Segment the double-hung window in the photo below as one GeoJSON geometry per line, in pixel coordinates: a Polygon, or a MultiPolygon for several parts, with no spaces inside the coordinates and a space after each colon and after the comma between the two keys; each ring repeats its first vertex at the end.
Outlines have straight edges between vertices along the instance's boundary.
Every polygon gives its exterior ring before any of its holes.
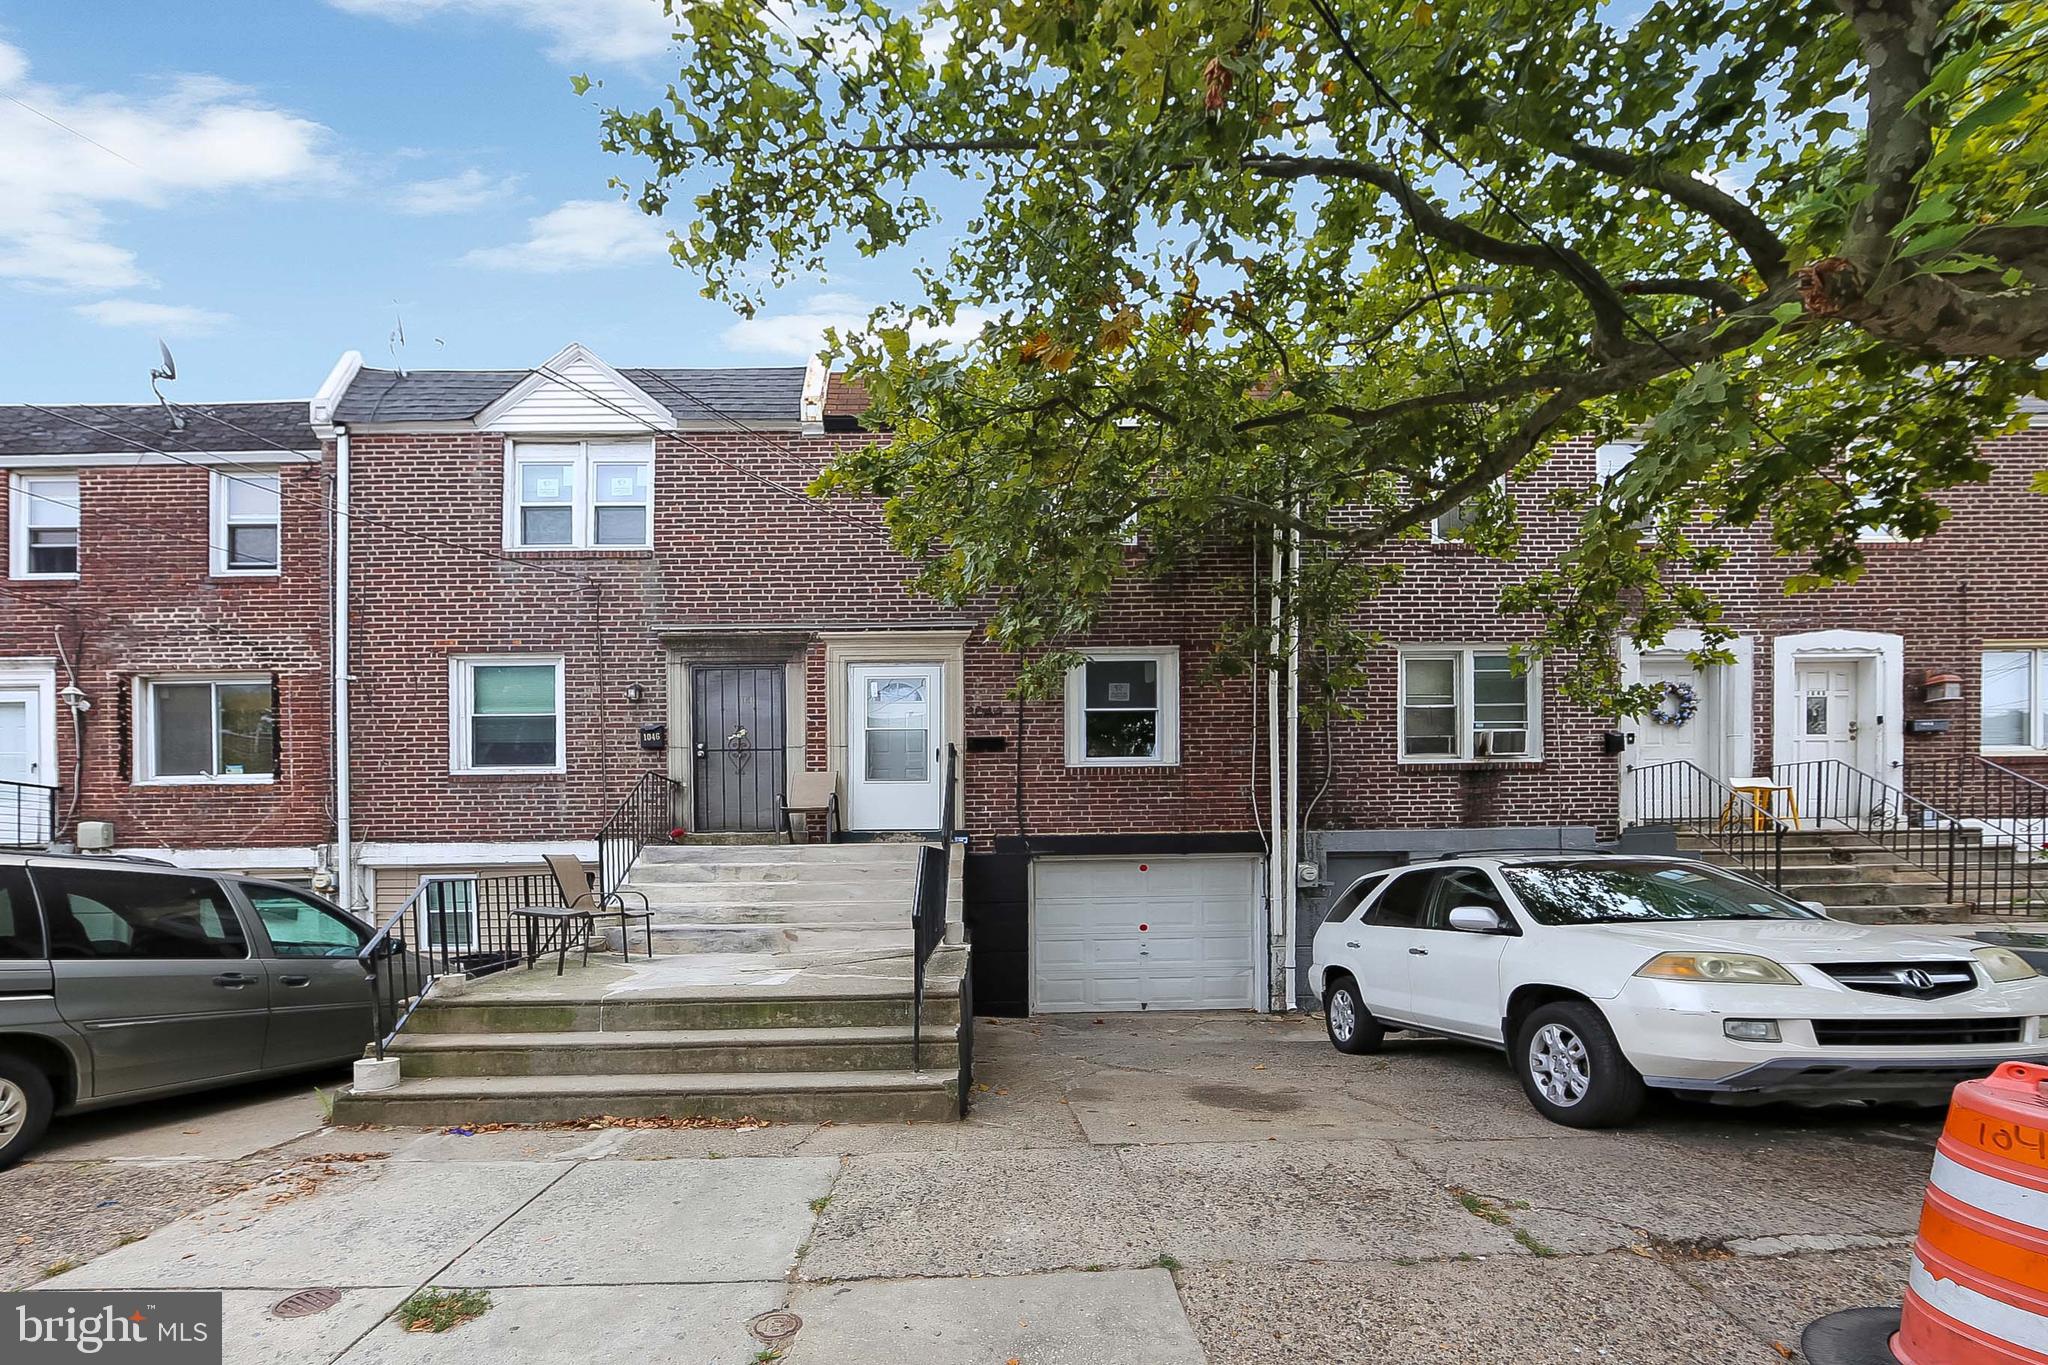
{"type": "Polygon", "coordinates": [[[473,876],[430,876],[422,876],[416,908],[415,940],[430,949],[474,950],[478,942],[478,879],[473,876]]]}
{"type": "Polygon", "coordinates": [[[21,474],[14,477],[10,520],[13,530],[10,552],[11,576],[20,579],[67,579],[79,576],[80,486],[77,474],[59,474],[21,474]]]}
{"type": "Polygon", "coordinates": [[[514,549],[651,549],[653,445],[651,440],[582,441],[511,442],[509,458],[507,544],[514,549]]]}
{"type": "Polygon", "coordinates": [[[2040,754],[2048,751],[2048,646],[2034,647],[2006,647],[1986,650],[1982,656],[1981,715],[1981,747],[1988,752],[2040,754]]]}
{"type": "Polygon", "coordinates": [[[1505,648],[1458,648],[1405,649],[1400,655],[1399,750],[1403,762],[1439,762],[1534,759],[1540,757],[1539,679],[1535,665],[1518,674],[1505,648]]]}
{"type": "Polygon", "coordinates": [[[1068,672],[1066,688],[1066,756],[1069,766],[1153,766],[1179,763],[1178,650],[1158,650],[1095,652],[1068,672]]]}
{"type": "Polygon", "coordinates": [[[212,572],[216,575],[277,575],[280,564],[281,495],[279,475],[273,471],[216,470],[212,477],[212,572]]]}
{"type": "Polygon", "coordinates": [[[452,770],[457,773],[554,773],[563,772],[563,661],[557,656],[490,655],[454,659],[451,664],[452,770]]]}
{"type": "Polygon", "coordinates": [[[202,677],[176,676],[139,679],[135,698],[138,774],[146,783],[262,783],[274,781],[276,766],[276,736],[272,678],[245,674],[202,677]]]}

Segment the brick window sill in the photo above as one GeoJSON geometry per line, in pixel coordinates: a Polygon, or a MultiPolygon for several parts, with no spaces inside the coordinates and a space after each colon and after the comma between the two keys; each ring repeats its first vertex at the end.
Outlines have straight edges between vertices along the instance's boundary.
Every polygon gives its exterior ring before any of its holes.
{"type": "Polygon", "coordinates": [[[656,553],[650,548],[636,549],[606,550],[598,549],[512,549],[501,552],[510,558],[526,560],[553,560],[564,559],[587,560],[652,560],[656,553]]]}

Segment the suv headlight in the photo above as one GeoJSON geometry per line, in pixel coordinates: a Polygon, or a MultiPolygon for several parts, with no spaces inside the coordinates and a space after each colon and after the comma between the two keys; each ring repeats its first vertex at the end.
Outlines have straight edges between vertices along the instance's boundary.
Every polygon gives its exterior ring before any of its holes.
{"type": "Polygon", "coordinates": [[[1993,982],[2004,983],[2028,979],[2040,975],[2025,958],[2005,947],[1990,947],[1973,951],[1973,955],[1993,982]]]}
{"type": "Polygon", "coordinates": [[[1732,953],[1665,953],[1654,958],[1635,973],[1640,977],[1703,983],[1799,985],[1799,980],[1782,965],[1761,956],[1732,953]]]}

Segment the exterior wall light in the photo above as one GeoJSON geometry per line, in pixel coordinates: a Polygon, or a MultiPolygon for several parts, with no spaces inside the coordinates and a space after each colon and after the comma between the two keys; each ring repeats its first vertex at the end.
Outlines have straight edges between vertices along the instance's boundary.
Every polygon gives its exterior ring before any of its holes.
{"type": "Polygon", "coordinates": [[[638,704],[643,701],[645,693],[641,684],[634,682],[627,685],[624,690],[624,698],[630,704],[638,704]]]}

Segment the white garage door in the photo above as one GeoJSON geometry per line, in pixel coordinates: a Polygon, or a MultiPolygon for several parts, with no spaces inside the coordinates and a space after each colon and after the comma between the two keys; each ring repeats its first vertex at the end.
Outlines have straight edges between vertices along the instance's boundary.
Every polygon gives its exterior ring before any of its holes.
{"type": "Polygon", "coordinates": [[[1032,865],[1034,1009],[1039,1012],[1255,1008],[1260,861],[1254,857],[1181,857],[1038,859],[1032,865]]]}

